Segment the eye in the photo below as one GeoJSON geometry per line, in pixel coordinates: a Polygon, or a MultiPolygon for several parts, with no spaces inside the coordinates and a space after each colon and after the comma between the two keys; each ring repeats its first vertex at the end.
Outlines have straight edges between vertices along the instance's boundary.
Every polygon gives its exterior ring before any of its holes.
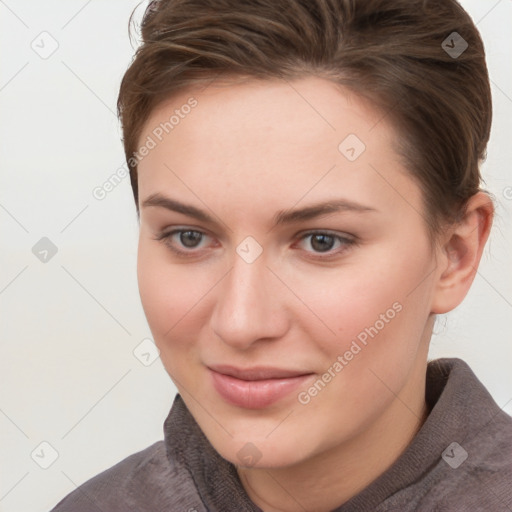
{"type": "Polygon", "coordinates": [[[307,252],[311,252],[318,255],[328,253],[328,257],[338,254],[346,250],[351,246],[355,244],[356,240],[347,236],[343,236],[329,232],[318,231],[303,234],[300,240],[300,244],[307,252]]]}
{"type": "MultiPolygon", "coordinates": [[[[352,237],[340,235],[325,231],[314,231],[302,235],[299,240],[299,244],[304,250],[321,259],[336,256],[348,249],[351,246],[356,244],[356,239],[352,237]]],[[[168,231],[164,231],[156,236],[155,239],[162,242],[173,252],[179,256],[189,257],[199,254],[200,249],[207,247],[207,242],[210,236],[203,232],[198,230],[181,228],[168,231]]]]}
{"type": "Polygon", "coordinates": [[[175,229],[171,231],[165,231],[159,234],[155,239],[162,242],[170,249],[177,254],[185,256],[192,255],[196,252],[192,249],[202,249],[201,242],[210,237],[202,232],[197,230],[187,229],[175,229]]]}

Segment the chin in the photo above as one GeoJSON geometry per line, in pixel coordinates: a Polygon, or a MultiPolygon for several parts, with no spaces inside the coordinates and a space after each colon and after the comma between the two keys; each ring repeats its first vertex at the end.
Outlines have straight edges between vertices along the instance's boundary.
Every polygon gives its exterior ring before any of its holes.
{"type": "Polygon", "coordinates": [[[264,435],[260,439],[252,437],[252,440],[244,441],[242,436],[238,435],[236,440],[231,439],[224,443],[211,443],[219,454],[225,459],[237,466],[242,468],[265,469],[272,469],[288,467],[302,462],[311,456],[307,447],[302,446],[301,450],[298,450],[297,441],[294,437],[288,435],[288,443],[282,438],[277,437],[273,440],[265,439],[264,435]]]}

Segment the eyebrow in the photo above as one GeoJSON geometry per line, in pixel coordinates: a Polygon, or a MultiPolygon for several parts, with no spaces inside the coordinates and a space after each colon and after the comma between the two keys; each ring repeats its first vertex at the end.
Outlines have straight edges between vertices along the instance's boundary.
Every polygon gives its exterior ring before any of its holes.
{"type": "MultiPolygon", "coordinates": [[[[274,217],[274,227],[279,225],[290,224],[302,221],[306,221],[332,213],[345,212],[354,212],[359,213],[376,212],[377,209],[344,199],[330,200],[309,206],[297,209],[292,209],[279,211],[274,217]]],[[[216,223],[215,219],[205,211],[194,206],[182,203],[174,199],[155,193],[146,198],[142,203],[142,208],[151,207],[161,207],[171,211],[181,213],[202,222],[214,224],[216,223]]]]}

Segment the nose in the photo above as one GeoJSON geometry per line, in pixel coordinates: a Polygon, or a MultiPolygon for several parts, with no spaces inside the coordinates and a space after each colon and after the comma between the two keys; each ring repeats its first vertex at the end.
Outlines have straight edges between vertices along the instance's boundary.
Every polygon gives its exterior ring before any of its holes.
{"type": "Polygon", "coordinates": [[[279,288],[280,282],[266,265],[266,260],[261,256],[254,262],[248,263],[235,254],[232,269],[223,280],[216,296],[216,301],[211,318],[211,325],[214,332],[227,344],[235,348],[243,350],[250,349],[257,341],[276,339],[284,335],[288,326],[286,310],[282,301],[282,292],[279,288]]]}

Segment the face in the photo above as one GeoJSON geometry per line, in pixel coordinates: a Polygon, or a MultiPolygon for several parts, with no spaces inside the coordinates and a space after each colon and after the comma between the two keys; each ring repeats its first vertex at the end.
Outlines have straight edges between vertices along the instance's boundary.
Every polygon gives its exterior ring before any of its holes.
{"type": "Polygon", "coordinates": [[[139,164],[140,229],[138,275],[142,303],[163,363],[193,416],[219,454],[237,464],[270,467],[293,465],[348,442],[380,420],[397,395],[411,388],[415,373],[424,361],[435,278],[435,263],[422,210],[422,194],[394,151],[398,136],[378,111],[329,81],[311,77],[293,82],[273,81],[210,85],[205,91],[189,90],[158,106],[146,124],[139,142],[151,147],[139,164]]]}

